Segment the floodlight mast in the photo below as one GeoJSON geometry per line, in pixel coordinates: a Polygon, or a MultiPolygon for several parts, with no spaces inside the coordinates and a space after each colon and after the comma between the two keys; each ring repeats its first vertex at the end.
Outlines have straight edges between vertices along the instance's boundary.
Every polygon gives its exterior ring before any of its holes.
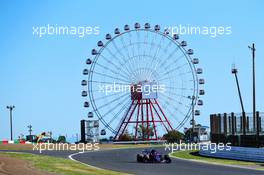
{"type": "Polygon", "coordinates": [[[253,42],[252,46],[248,46],[248,47],[252,52],[252,67],[253,67],[252,71],[253,81],[252,80],[253,86],[252,84],[253,88],[252,87],[253,91],[253,127],[256,131],[257,139],[258,144],[259,142],[259,134],[260,130],[259,123],[259,117],[256,116],[256,97],[255,80],[255,54],[256,48],[255,50],[255,45],[253,42]]]}
{"type": "Polygon", "coordinates": [[[238,72],[237,68],[235,68],[235,65],[233,65],[232,70],[232,74],[236,75],[235,76],[236,83],[239,96],[241,106],[242,112],[243,114],[245,112],[244,107],[243,101],[242,97],[239,83],[237,74],[238,72]]]}
{"type": "Polygon", "coordinates": [[[9,105],[11,106],[7,106],[7,109],[9,109],[10,115],[10,139],[13,140],[13,131],[12,118],[12,112],[15,107],[14,105],[9,105]]]}
{"type": "Polygon", "coordinates": [[[32,125],[29,125],[27,126],[29,130],[28,129],[29,133],[30,137],[32,134],[32,125]]]}

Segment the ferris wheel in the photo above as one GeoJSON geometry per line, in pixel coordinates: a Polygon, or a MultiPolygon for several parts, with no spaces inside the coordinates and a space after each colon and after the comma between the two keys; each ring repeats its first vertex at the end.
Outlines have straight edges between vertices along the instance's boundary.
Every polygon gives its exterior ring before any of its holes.
{"type": "MultiPolygon", "coordinates": [[[[106,34],[105,39],[97,42],[97,47],[91,50],[91,55],[86,61],[87,68],[83,69],[83,73],[86,77],[81,83],[84,88],[81,95],[86,98],[84,105],[88,110],[87,114],[89,118],[97,116],[103,125],[101,129],[101,135],[105,135],[108,130],[114,135],[115,140],[120,140],[124,134],[129,134],[135,140],[158,140],[162,138],[162,135],[172,130],[178,130],[183,127],[192,115],[200,115],[199,106],[203,106],[203,101],[198,97],[205,94],[203,89],[204,79],[199,77],[203,72],[203,68],[196,68],[199,63],[199,58],[192,58],[194,51],[191,49],[186,49],[187,45],[187,41],[179,41],[179,35],[175,34],[172,36],[168,29],[162,30],[158,24],[153,27],[147,22],[142,28],[138,22],[132,27],[125,25],[123,30],[116,28],[113,34],[106,34]]],[[[192,120],[190,124],[195,124],[192,120]]]]}

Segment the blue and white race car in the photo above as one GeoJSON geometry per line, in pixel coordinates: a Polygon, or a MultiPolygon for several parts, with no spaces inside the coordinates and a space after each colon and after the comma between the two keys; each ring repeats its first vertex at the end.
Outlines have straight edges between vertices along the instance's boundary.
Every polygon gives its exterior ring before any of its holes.
{"type": "Polygon", "coordinates": [[[153,149],[151,150],[144,150],[139,154],[137,154],[137,162],[148,163],[171,163],[171,157],[170,159],[169,155],[163,155],[155,150],[153,149]]]}

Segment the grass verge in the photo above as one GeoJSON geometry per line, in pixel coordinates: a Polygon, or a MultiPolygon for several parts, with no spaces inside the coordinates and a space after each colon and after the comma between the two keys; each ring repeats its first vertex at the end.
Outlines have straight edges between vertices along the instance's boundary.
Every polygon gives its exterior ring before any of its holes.
{"type": "Polygon", "coordinates": [[[15,158],[29,161],[35,168],[48,172],[67,175],[125,175],[125,173],[111,171],[109,170],[97,169],[93,167],[87,166],[82,164],[68,159],[51,157],[49,156],[37,155],[26,153],[1,153],[1,154],[9,156],[15,158]]]}
{"type": "Polygon", "coordinates": [[[260,170],[264,170],[264,164],[262,163],[251,162],[234,160],[218,158],[214,158],[206,157],[198,155],[198,151],[196,150],[189,150],[187,151],[179,151],[172,153],[171,154],[172,158],[173,157],[190,160],[200,161],[200,162],[218,164],[229,165],[233,165],[237,166],[254,168],[255,169],[260,170]]]}

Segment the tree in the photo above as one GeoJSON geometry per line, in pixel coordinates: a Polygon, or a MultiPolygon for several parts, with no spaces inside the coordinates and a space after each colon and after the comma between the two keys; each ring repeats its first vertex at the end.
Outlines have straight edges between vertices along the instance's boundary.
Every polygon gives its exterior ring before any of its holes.
{"type": "Polygon", "coordinates": [[[137,130],[139,138],[143,139],[141,140],[146,140],[147,138],[152,137],[154,136],[153,127],[149,126],[150,127],[147,127],[143,125],[139,125],[138,128],[138,132],[137,130]]]}
{"type": "Polygon", "coordinates": [[[162,137],[166,140],[167,140],[168,143],[177,143],[184,138],[184,134],[176,130],[171,130],[173,131],[170,131],[162,137]]]}
{"type": "Polygon", "coordinates": [[[59,136],[57,142],[58,143],[66,143],[66,137],[64,136],[59,136]]]}
{"type": "Polygon", "coordinates": [[[132,137],[129,133],[127,129],[124,133],[125,134],[120,135],[118,139],[121,141],[130,141],[134,139],[132,137]]]}

